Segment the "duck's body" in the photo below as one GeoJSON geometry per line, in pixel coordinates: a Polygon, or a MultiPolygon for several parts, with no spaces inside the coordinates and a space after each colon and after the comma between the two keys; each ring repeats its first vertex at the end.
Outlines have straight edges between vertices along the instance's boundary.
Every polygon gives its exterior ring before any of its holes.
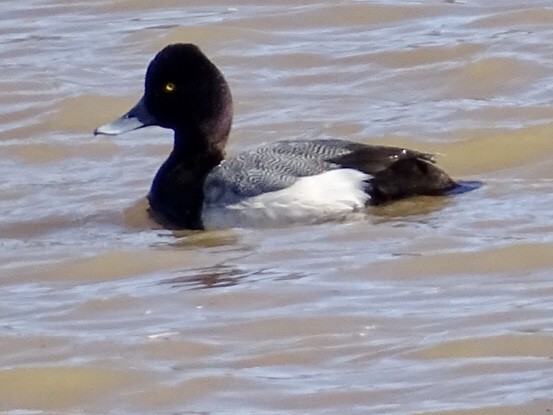
{"type": "Polygon", "coordinates": [[[442,195],[458,187],[457,183],[433,164],[431,155],[401,148],[365,145],[344,140],[310,140],[280,141],[224,159],[224,150],[232,119],[232,101],[229,88],[221,73],[193,44],[170,45],[160,52],[150,65],[146,76],[145,95],[131,111],[121,118],[96,130],[96,134],[116,134],[149,125],[158,125],[175,130],[174,148],[169,157],[157,173],[148,196],[153,217],[167,227],[193,229],[256,226],[279,226],[290,223],[319,221],[346,216],[367,206],[415,195],[442,195]]]}

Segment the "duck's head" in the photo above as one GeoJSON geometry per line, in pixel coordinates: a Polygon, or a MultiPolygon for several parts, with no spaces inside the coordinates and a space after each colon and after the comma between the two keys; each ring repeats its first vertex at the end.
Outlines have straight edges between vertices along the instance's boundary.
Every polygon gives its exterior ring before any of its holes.
{"type": "Polygon", "coordinates": [[[148,66],[145,79],[144,95],[132,109],[120,118],[95,130],[94,134],[116,135],[143,127],[155,125],[175,130],[175,144],[182,144],[186,147],[202,144],[222,151],[230,130],[232,119],[232,100],[230,90],[222,74],[216,67],[200,50],[197,46],[190,44],[174,44],[166,47],[158,53],[148,66]]]}

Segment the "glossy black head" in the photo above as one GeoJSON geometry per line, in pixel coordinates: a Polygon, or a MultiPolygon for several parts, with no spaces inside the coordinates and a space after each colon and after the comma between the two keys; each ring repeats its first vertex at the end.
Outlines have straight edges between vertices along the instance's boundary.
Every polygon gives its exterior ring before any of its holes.
{"type": "Polygon", "coordinates": [[[119,134],[134,129],[150,125],[156,125],[175,130],[176,141],[185,141],[202,140],[206,144],[222,149],[228,136],[232,120],[232,100],[230,90],[222,74],[210,60],[194,44],[174,44],[166,47],[158,53],[149,65],[146,74],[144,95],[137,105],[121,118],[96,130],[96,134],[119,134]]]}
{"type": "Polygon", "coordinates": [[[157,121],[160,126],[173,129],[188,128],[211,122],[216,119],[231,106],[230,92],[224,77],[220,72],[194,44],[175,44],[166,47],[156,55],[150,64],[146,73],[145,84],[144,104],[157,121]]]}

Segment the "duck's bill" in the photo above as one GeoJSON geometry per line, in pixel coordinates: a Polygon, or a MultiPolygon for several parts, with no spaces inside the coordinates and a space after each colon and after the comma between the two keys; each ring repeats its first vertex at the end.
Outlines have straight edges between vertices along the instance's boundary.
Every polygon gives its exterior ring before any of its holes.
{"type": "Polygon", "coordinates": [[[94,135],[116,135],[120,134],[155,124],[155,119],[147,109],[144,103],[143,97],[131,110],[117,120],[99,127],[94,131],[94,135]]]}

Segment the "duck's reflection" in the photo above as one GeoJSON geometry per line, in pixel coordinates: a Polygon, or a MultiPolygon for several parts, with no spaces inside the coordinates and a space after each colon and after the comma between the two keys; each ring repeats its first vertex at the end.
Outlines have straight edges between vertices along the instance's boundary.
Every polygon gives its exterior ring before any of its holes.
{"type": "MultiPolygon", "coordinates": [[[[249,270],[241,269],[235,266],[223,265],[216,265],[216,266],[176,272],[178,275],[172,278],[162,280],[159,284],[167,284],[174,288],[184,288],[192,290],[212,288],[216,288],[231,287],[246,281],[250,283],[264,279],[280,279],[283,274],[267,269],[255,269],[249,270]]],[[[300,278],[296,275],[294,279],[300,278]]]]}

